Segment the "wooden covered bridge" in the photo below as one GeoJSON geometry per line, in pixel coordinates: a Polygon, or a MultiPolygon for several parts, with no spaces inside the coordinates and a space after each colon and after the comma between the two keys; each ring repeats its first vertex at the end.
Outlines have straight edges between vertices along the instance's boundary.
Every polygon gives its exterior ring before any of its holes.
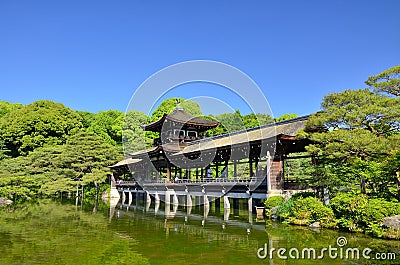
{"type": "Polygon", "coordinates": [[[213,199],[224,198],[224,207],[230,208],[229,198],[249,198],[249,203],[254,199],[263,199],[273,195],[280,195],[296,188],[284,178],[284,162],[287,156],[293,153],[304,152],[309,140],[296,138],[297,132],[304,128],[308,116],[302,117],[208,138],[200,138],[204,132],[219,125],[218,122],[195,117],[178,108],[170,114],[166,114],[159,120],[142,126],[143,130],[157,132],[160,137],[155,139],[153,147],[130,154],[123,160],[112,166],[116,181],[112,184],[122,196],[123,202],[127,198],[132,201],[133,194],[144,194],[146,200],[164,201],[168,203],[190,205],[194,203],[206,204],[213,199]]]}

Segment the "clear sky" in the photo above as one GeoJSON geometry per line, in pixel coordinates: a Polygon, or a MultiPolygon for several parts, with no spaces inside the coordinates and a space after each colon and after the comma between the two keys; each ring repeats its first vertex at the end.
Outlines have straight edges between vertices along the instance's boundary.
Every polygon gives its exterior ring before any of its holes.
{"type": "MultiPolygon", "coordinates": [[[[364,82],[368,76],[375,74],[400,63],[400,0],[353,0],[323,1],[319,0],[267,1],[143,1],[126,0],[116,1],[22,1],[0,1],[0,100],[27,104],[39,99],[48,99],[60,102],[73,109],[96,112],[111,109],[125,110],[135,89],[152,74],[174,63],[196,59],[220,61],[242,70],[256,82],[267,97],[275,116],[287,113],[308,114],[318,110],[323,96],[328,93],[365,87],[364,82]]],[[[211,89],[217,97],[224,98],[224,92],[211,89]]],[[[181,94],[188,99],[192,96],[187,90],[181,94]]]]}

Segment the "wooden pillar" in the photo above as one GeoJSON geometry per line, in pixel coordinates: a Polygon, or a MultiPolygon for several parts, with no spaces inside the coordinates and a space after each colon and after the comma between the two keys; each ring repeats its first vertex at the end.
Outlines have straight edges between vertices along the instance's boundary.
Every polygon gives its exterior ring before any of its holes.
{"type": "Polygon", "coordinates": [[[167,181],[170,182],[171,178],[171,166],[169,162],[167,160],[167,181]]]}
{"type": "Polygon", "coordinates": [[[255,169],[256,173],[255,171],[255,176],[259,175],[258,174],[258,169],[259,157],[256,157],[255,160],[255,169]]]}
{"type": "Polygon", "coordinates": [[[228,160],[225,160],[225,166],[224,164],[225,168],[225,178],[228,179],[228,171],[229,173],[228,166],[228,160]]]}
{"type": "Polygon", "coordinates": [[[220,177],[219,176],[219,167],[218,169],[219,165],[218,161],[214,164],[216,164],[216,178],[220,177]]]}
{"type": "Polygon", "coordinates": [[[182,168],[179,168],[179,178],[182,179],[182,168]]]}
{"type": "Polygon", "coordinates": [[[252,164],[253,161],[251,156],[250,154],[249,161],[249,165],[250,173],[250,177],[254,176],[253,175],[253,162],[252,164]]]}
{"type": "Polygon", "coordinates": [[[267,192],[271,191],[272,188],[271,185],[270,173],[271,169],[271,156],[269,150],[267,153],[267,163],[266,176],[267,188],[267,192]]]}
{"type": "Polygon", "coordinates": [[[201,179],[204,178],[204,170],[205,169],[201,168],[201,179]]]}
{"type": "Polygon", "coordinates": [[[237,176],[237,161],[233,161],[234,169],[234,178],[238,177],[237,176]]]}
{"type": "Polygon", "coordinates": [[[198,180],[199,172],[198,168],[196,166],[196,180],[198,180]]]}

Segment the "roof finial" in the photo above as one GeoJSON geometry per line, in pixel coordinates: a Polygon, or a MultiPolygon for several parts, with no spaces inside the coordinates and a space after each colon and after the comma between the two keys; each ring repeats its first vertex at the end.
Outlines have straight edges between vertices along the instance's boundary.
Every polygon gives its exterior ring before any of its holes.
{"type": "Polygon", "coordinates": [[[177,105],[176,109],[179,110],[183,110],[183,109],[180,104],[181,103],[181,99],[179,98],[175,98],[177,105]]]}

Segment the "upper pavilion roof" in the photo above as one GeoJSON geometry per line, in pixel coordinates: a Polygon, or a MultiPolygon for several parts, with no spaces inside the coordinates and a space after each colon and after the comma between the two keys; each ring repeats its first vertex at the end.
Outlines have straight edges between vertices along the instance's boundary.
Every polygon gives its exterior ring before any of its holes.
{"type": "Polygon", "coordinates": [[[209,129],[213,128],[219,125],[219,122],[217,121],[208,120],[197,117],[187,113],[183,110],[177,107],[172,113],[168,114],[164,114],[159,120],[152,122],[148,124],[141,125],[142,128],[147,131],[151,131],[160,132],[163,125],[165,121],[167,121],[183,125],[182,127],[190,127],[190,126],[194,127],[199,131],[205,131],[209,129]]]}
{"type": "Polygon", "coordinates": [[[269,124],[228,134],[221,135],[192,142],[181,151],[181,153],[177,153],[176,155],[202,151],[210,149],[233,146],[251,142],[259,141],[276,138],[277,137],[289,140],[294,140],[298,131],[305,128],[305,124],[309,117],[310,116],[303,116],[294,119],[286,120],[281,122],[269,124]]]}

